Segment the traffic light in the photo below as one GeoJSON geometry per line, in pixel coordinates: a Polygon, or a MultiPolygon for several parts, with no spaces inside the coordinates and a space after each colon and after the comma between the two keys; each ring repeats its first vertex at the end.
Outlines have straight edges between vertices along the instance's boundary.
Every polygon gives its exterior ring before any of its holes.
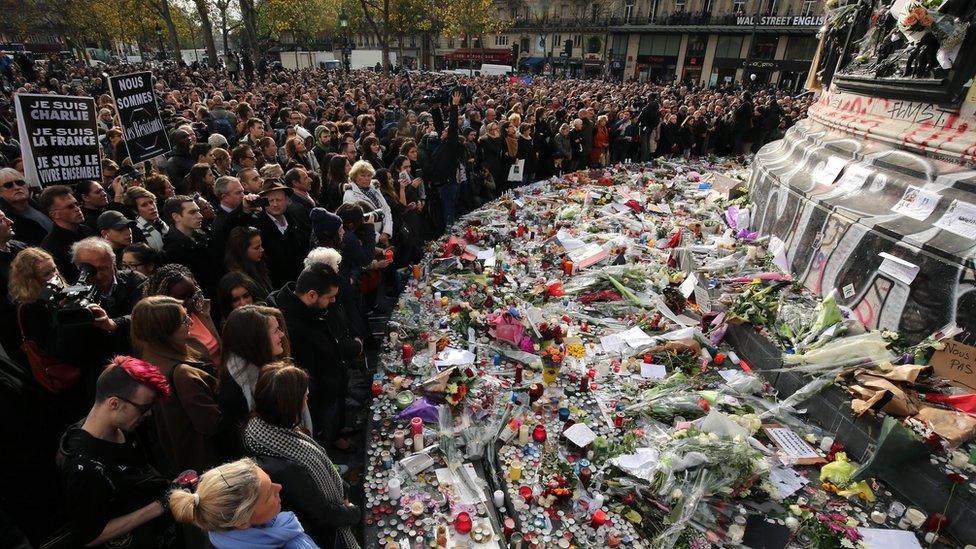
{"type": "Polygon", "coordinates": [[[512,46],[512,54],[513,60],[517,61],[519,57],[520,53],[520,45],[517,43],[513,43],[512,46]]]}
{"type": "Polygon", "coordinates": [[[572,55],[573,43],[574,42],[570,39],[566,39],[564,43],[564,51],[568,57],[572,55]]]}

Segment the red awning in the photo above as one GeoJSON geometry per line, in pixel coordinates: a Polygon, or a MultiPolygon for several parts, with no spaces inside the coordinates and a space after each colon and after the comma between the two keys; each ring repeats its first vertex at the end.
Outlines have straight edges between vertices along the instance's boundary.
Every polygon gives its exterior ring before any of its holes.
{"type": "Polygon", "coordinates": [[[485,62],[494,63],[496,62],[506,64],[510,64],[512,59],[512,51],[509,49],[486,49],[482,50],[478,48],[460,48],[448,53],[444,56],[445,60],[454,61],[481,61],[483,58],[485,62]]]}

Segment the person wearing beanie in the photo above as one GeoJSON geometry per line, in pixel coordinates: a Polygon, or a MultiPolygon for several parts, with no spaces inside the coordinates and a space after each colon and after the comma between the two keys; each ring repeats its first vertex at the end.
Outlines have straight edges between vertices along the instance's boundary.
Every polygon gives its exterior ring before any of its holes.
{"type": "Polygon", "coordinates": [[[344,234],[342,223],[342,219],[337,215],[321,207],[317,207],[312,209],[309,216],[312,229],[312,234],[315,241],[316,245],[331,247],[338,249],[344,234]]]}

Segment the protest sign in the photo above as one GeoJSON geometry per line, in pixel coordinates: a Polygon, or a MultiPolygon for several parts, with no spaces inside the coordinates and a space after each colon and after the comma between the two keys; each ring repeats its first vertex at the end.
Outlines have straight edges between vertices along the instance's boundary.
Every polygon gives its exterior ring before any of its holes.
{"type": "Polygon", "coordinates": [[[119,116],[128,153],[133,164],[157,157],[169,150],[169,144],[152,87],[152,75],[149,71],[109,77],[109,85],[119,116]]]}
{"type": "Polygon", "coordinates": [[[15,94],[15,107],[26,179],[33,186],[44,187],[56,184],[69,184],[82,180],[101,180],[101,175],[95,104],[93,97],[83,97],[34,94],[15,94]]]}

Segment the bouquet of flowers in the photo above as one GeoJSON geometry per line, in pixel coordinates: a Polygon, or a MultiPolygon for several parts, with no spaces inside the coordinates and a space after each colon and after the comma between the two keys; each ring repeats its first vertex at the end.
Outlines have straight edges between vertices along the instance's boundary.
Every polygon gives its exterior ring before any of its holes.
{"type": "Polygon", "coordinates": [[[464,368],[453,368],[448,377],[444,393],[445,397],[445,401],[453,407],[458,406],[465,398],[475,383],[478,379],[476,372],[470,367],[464,368]]]}
{"type": "Polygon", "coordinates": [[[902,17],[898,21],[900,28],[905,32],[920,32],[928,30],[935,22],[935,18],[930,14],[928,8],[920,2],[912,5],[902,17]]]}
{"type": "Polygon", "coordinates": [[[862,541],[862,536],[856,526],[858,521],[838,512],[826,513],[815,512],[809,505],[792,505],[790,509],[792,513],[803,519],[802,528],[804,533],[810,538],[811,546],[826,549],[860,549],[865,547],[862,541]]]}
{"type": "Polygon", "coordinates": [[[564,359],[565,355],[558,347],[551,345],[542,351],[541,356],[543,363],[543,380],[546,385],[554,383],[557,377],[564,359]]]}

